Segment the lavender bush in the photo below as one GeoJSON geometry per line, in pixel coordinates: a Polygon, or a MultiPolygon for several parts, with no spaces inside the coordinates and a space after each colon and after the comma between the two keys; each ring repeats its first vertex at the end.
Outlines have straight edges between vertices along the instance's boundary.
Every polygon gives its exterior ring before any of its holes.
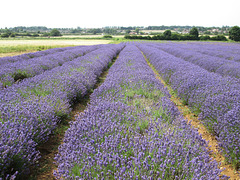
{"type": "Polygon", "coordinates": [[[53,49],[52,51],[56,53],[52,53],[50,54],[39,56],[41,57],[35,56],[34,58],[28,59],[24,59],[18,60],[13,63],[9,63],[7,64],[1,65],[0,70],[0,89],[6,87],[10,86],[15,82],[23,79],[28,77],[32,77],[36,75],[40,74],[47,70],[49,70],[55,67],[60,66],[65,62],[73,60],[73,59],[83,55],[96,49],[100,46],[98,45],[94,45],[96,46],[80,46],[68,48],[66,48],[66,50],[59,52],[55,52],[53,49]]]}
{"type": "Polygon", "coordinates": [[[90,102],[86,110],[76,118],[67,131],[64,138],[64,142],[59,148],[59,153],[55,158],[58,165],[58,170],[54,173],[56,178],[63,179],[197,179],[221,179],[219,176],[221,171],[217,167],[217,163],[210,158],[206,148],[207,144],[201,137],[196,130],[192,129],[181,116],[177,108],[169,99],[170,95],[164,87],[155,77],[153,72],[146,62],[142,54],[135,46],[130,44],[126,46],[115,63],[110,69],[106,79],[102,85],[94,91],[90,98],[90,102]]]}
{"type": "Polygon", "coordinates": [[[0,65],[8,64],[9,63],[13,63],[17,61],[21,61],[26,60],[33,58],[34,58],[47,55],[50,54],[56,53],[57,52],[61,52],[68,49],[73,48],[71,47],[67,47],[65,48],[55,48],[42,51],[39,51],[31,53],[27,53],[15,56],[7,57],[1,57],[0,60],[0,65]]]}
{"type": "Polygon", "coordinates": [[[57,124],[62,118],[66,117],[71,110],[71,106],[75,100],[82,97],[93,87],[96,82],[97,78],[124,46],[122,43],[118,45],[106,45],[86,55],[65,63],[61,66],[52,69],[34,77],[25,79],[21,83],[15,84],[8,88],[0,91],[0,145],[0,177],[6,178],[7,176],[14,175],[17,173],[27,173],[27,168],[30,164],[34,164],[39,157],[39,152],[35,150],[37,145],[47,140],[49,134],[53,131],[57,124]]]}
{"type": "Polygon", "coordinates": [[[240,60],[240,50],[239,52],[240,45],[237,43],[227,43],[219,42],[221,43],[216,42],[212,43],[208,42],[189,42],[185,43],[180,43],[182,44],[181,47],[187,50],[191,50],[212,56],[214,56],[226,59],[227,60],[239,62],[240,60]]]}
{"type": "Polygon", "coordinates": [[[228,162],[231,162],[236,169],[238,169],[240,165],[240,153],[239,155],[240,141],[240,114],[238,113],[240,98],[240,81],[237,79],[229,77],[223,77],[215,73],[211,73],[193,64],[176,57],[156,48],[154,48],[155,44],[147,45],[143,44],[138,44],[139,47],[161,75],[166,82],[170,84],[182,101],[192,109],[195,113],[199,114],[200,118],[211,133],[218,139],[220,147],[228,162]]]}
{"type": "MultiPolygon", "coordinates": [[[[188,44],[178,43],[169,43],[165,44],[161,43],[162,44],[159,43],[154,45],[154,46],[159,48],[175,56],[197,65],[205,69],[210,72],[214,72],[223,76],[228,76],[236,78],[240,78],[240,63],[235,61],[231,61],[221,57],[215,56],[211,56],[210,52],[209,51],[210,47],[215,46],[211,44],[205,44],[199,47],[199,46],[195,47],[192,43],[188,44]],[[209,53],[204,53],[206,51],[209,53]]],[[[230,45],[226,47],[235,47],[234,50],[237,48],[234,45],[230,46],[230,45]]],[[[230,50],[229,55],[230,56],[235,53],[231,52],[230,50]]],[[[240,51],[240,47],[240,46],[238,46],[238,50],[235,51],[240,51]]],[[[211,52],[215,52],[213,49],[211,52]]],[[[239,59],[240,57],[240,52],[239,53],[239,59]]]]}

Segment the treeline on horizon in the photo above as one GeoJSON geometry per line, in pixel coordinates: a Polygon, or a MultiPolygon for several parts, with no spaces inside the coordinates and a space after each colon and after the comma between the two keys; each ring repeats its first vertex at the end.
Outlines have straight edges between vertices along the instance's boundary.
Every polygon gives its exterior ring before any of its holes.
{"type": "MultiPolygon", "coordinates": [[[[214,36],[204,35],[199,36],[199,32],[197,28],[195,27],[194,27],[186,34],[172,33],[171,30],[165,30],[164,33],[162,33],[152,36],[130,35],[125,35],[124,38],[127,39],[134,39],[151,40],[204,40],[223,41],[228,41],[228,39],[222,34],[214,36]]],[[[233,26],[229,31],[229,39],[233,40],[234,41],[240,41],[240,27],[236,26],[233,26]]]]}
{"type": "MultiPolygon", "coordinates": [[[[194,27],[195,27],[201,31],[204,30],[209,30],[213,28],[216,29],[228,29],[232,27],[230,26],[225,26],[219,27],[213,26],[209,27],[199,26],[167,26],[164,25],[160,26],[146,26],[148,27],[140,26],[130,26],[126,27],[122,26],[106,26],[99,29],[112,29],[129,30],[134,30],[137,28],[147,30],[165,30],[170,29],[168,30],[173,30],[177,28],[187,29],[191,29],[194,27]]],[[[11,30],[18,31],[45,31],[49,30],[49,31],[53,29],[63,30],[70,29],[97,29],[99,28],[83,28],[79,27],[75,28],[49,28],[45,26],[15,26],[17,27],[3,28],[0,29],[6,29],[6,28],[11,30]]]]}
{"type": "Polygon", "coordinates": [[[44,26],[33,26],[29,27],[21,26],[17,26],[19,27],[0,29],[0,37],[2,38],[26,36],[33,37],[61,36],[64,34],[79,34],[83,35],[92,34],[102,34],[106,36],[113,35],[125,35],[125,39],[135,39],[158,40],[204,40],[225,41],[229,40],[225,37],[227,36],[234,41],[240,41],[240,28],[237,26],[231,27],[227,26],[219,27],[183,26],[147,26],[149,27],[137,26],[122,27],[114,26],[109,26],[101,28],[86,28],[82,29],[81,27],[73,28],[48,28],[44,26]],[[158,32],[151,32],[153,30],[158,30],[162,31],[165,30],[164,33],[158,32]],[[147,29],[149,32],[146,32],[147,29]]]}
{"type": "Polygon", "coordinates": [[[223,35],[218,35],[210,37],[211,36],[205,35],[198,37],[196,37],[192,35],[188,34],[175,34],[177,33],[173,34],[169,37],[167,37],[162,34],[155,35],[151,37],[151,36],[132,35],[125,35],[124,38],[126,39],[130,39],[135,40],[133,39],[152,40],[205,40],[222,41],[228,41],[228,39],[223,35]]]}
{"type": "Polygon", "coordinates": [[[125,32],[127,35],[130,31],[134,31],[137,29],[141,31],[144,30],[172,30],[180,32],[192,29],[194,27],[196,27],[199,31],[207,34],[211,34],[212,29],[216,31],[213,33],[218,33],[223,34],[227,32],[231,27],[229,26],[215,27],[191,26],[167,26],[161,25],[163,26],[146,26],[148,27],[140,26],[130,26],[126,27],[120,26],[108,26],[100,28],[83,28],[79,27],[75,28],[48,28],[44,26],[32,26],[28,27],[24,26],[20,26],[8,28],[2,28],[0,29],[0,33],[4,33],[7,29],[8,30],[15,33],[28,33],[26,32],[35,33],[40,33],[49,32],[53,30],[54,29],[56,29],[62,33],[83,33],[81,32],[88,33],[98,34],[101,33],[110,34],[114,35],[119,33],[120,32],[125,32]]]}
{"type": "Polygon", "coordinates": [[[186,34],[172,33],[171,30],[167,30],[163,33],[162,33],[155,35],[151,36],[133,35],[125,35],[124,38],[127,39],[131,39],[154,40],[205,40],[222,41],[227,41],[229,40],[225,36],[221,34],[221,35],[212,36],[206,35],[199,36],[198,32],[197,34],[191,33],[192,32],[186,34]]]}

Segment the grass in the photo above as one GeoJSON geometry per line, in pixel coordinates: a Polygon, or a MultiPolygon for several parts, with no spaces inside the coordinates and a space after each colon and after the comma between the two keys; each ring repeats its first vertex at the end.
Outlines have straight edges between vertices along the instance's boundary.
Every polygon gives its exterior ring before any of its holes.
{"type": "Polygon", "coordinates": [[[14,38],[0,39],[0,57],[10,56],[14,56],[26,53],[41,51],[54,48],[59,48],[72,46],[85,45],[107,44],[117,44],[123,42],[128,42],[133,40],[124,39],[123,37],[104,38],[100,36],[98,37],[89,37],[79,36],[73,37],[69,36],[71,37],[53,37],[49,38],[45,37],[25,38],[14,38]]]}
{"type": "Polygon", "coordinates": [[[41,51],[54,48],[59,48],[72,46],[85,45],[90,45],[114,43],[116,44],[121,42],[120,38],[105,39],[101,38],[23,38],[19,39],[15,38],[11,38],[9,39],[0,39],[0,57],[11,56],[19,55],[24,53],[28,53],[32,52],[41,51]]]}
{"type": "Polygon", "coordinates": [[[41,51],[54,48],[66,47],[70,45],[18,45],[14,46],[10,45],[5,45],[7,46],[0,46],[0,53],[4,53],[17,52],[26,52],[41,51]]]}

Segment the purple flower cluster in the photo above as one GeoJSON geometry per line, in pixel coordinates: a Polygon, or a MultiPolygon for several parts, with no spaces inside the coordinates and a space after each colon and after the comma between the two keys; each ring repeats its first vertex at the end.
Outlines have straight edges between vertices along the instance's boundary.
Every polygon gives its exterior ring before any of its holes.
{"type": "Polygon", "coordinates": [[[21,82],[1,91],[0,92],[0,177],[5,177],[8,175],[15,175],[17,171],[18,173],[26,172],[28,165],[36,162],[40,155],[36,148],[37,144],[46,141],[49,135],[54,129],[59,121],[66,116],[71,110],[72,103],[78,98],[82,97],[93,87],[97,80],[97,78],[119,52],[123,48],[124,44],[120,44],[118,45],[104,45],[100,48],[85,55],[65,63],[61,66],[56,67],[39,75],[25,79],[21,82]]]}
{"type": "MultiPolygon", "coordinates": [[[[63,49],[60,50],[62,51],[51,49],[53,50],[47,50],[47,54],[43,51],[39,53],[34,53],[26,55],[22,55],[15,57],[9,57],[8,63],[2,64],[1,63],[0,71],[0,89],[5,87],[10,86],[15,82],[19,80],[21,80],[28,77],[32,77],[36,75],[40,74],[47,70],[49,70],[55,67],[60,66],[64,63],[92,51],[100,47],[99,45],[94,45],[96,46],[84,46],[70,47],[63,49]],[[31,58],[23,58],[25,57],[33,57],[31,58]],[[43,54],[45,53],[46,55],[43,54]]],[[[1,62],[1,58],[0,61],[1,62]]]]}
{"type": "Polygon", "coordinates": [[[223,77],[216,73],[211,73],[200,67],[168,53],[158,49],[159,45],[155,44],[143,44],[138,44],[138,46],[161,75],[166,82],[170,84],[173,89],[186,105],[188,105],[195,113],[199,114],[200,118],[211,133],[215,135],[219,142],[221,150],[229,162],[231,162],[236,169],[238,169],[240,165],[240,115],[239,111],[240,107],[240,81],[237,79],[229,77],[223,77]]]}
{"type": "Polygon", "coordinates": [[[203,140],[196,130],[192,129],[182,117],[173,102],[169,99],[170,95],[161,83],[155,77],[154,73],[148,65],[140,50],[132,44],[129,44],[121,51],[118,59],[110,69],[106,79],[102,85],[94,91],[90,98],[90,102],[86,110],[77,116],[75,122],[72,122],[70,127],[66,132],[63,143],[59,148],[59,153],[55,158],[58,165],[58,169],[54,174],[56,178],[63,179],[167,179],[193,179],[197,180],[202,179],[220,179],[219,175],[221,171],[217,168],[217,163],[210,158],[206,148],[207,143],[203,140]]]}
{"type": "Polygon", "coordinates": [[[192,50],[198,52],[212,56],[214,56],[222,58],[229,60],[240,62],[240,53],[239,48],[240,50],[240,45],[237,43],[232,43],[214,42],[215,43],[207,42],[189,42],[185,43],[182,43],[182,47],[186,49],[192,50]],[[185,45],[186,43],[186,47],[185,45]]]}
{"type": "MultiPolygon", "coordinates": [[[[240,46],[238,45],[227,43],[230,45],[221,47],[228,47],[228,49],[232,48],[232,51],[224,51],[226,56],[228,53],[228,56],[234,55],[238,55],[239,57],[239,62],[235,61],[226,59],[225,58],[214,55],[215,49],[211,48],[217,46],[212,44],[207,44],[205,43],[200,46],[200,44],[194,45],[196,44],[191,43],[187,44],[179,43],[159,43],[154,45],[154,46],[159,48],[175,56],[197,65],[205,69],[210,72],[214,72],[223,76],[228,76],[238,78],[240,78],[240,46]],[[212,56],[210,52],[214,52],[212,56]]],[[[216,47],[220,47],[222,46],[218,46],[216,47]]]]}
{"type": "Polygon", "coordinates": [[[27,53],[15,56],[1,57],[0,60],[0,65],[8,64],[9,63],[13,63],[19,61],[27,60],[29,59],[38,57],[43,56],[50,54],[56,53],[57,52],[61,52],[68,49],[73,48],[71,47],[67,47],[65,48],[55,48],[42,51],[39,51],[31,53],[27,53]]]}

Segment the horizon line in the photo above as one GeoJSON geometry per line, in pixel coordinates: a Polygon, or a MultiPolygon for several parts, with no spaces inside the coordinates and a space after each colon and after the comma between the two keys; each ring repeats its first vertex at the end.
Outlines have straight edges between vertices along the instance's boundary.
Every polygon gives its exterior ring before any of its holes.
{"type": "Polygon", "coordinates": [[[21,26],[7,27],[0,27],[0,29],[5,29],[20,27],[45,27],[49,29],[55,29],[53,28],[60,29],[71,28],[76,29],[76,28],[87,29],[94,29],[110,27],[141,27],[145,28],[150,27],[159,27],[163,26],[164,28],[164,26],[169,27],[177,26],[182,27],[186,26],[193,27],[200,27],[211,28],[215,27],[217,28],[226,27],[230,27],[239,26],[237,25],[232,26],[230,25],[214,26],[209,26],[193,25],[156,25],[140,26],[116,26],[112,25],[114,26],[110,26],[94,27],[83,27],[79,26],[75,27],[49,27],[41,25],[33,25],[29,26],[19,25],[21,26]]]}

